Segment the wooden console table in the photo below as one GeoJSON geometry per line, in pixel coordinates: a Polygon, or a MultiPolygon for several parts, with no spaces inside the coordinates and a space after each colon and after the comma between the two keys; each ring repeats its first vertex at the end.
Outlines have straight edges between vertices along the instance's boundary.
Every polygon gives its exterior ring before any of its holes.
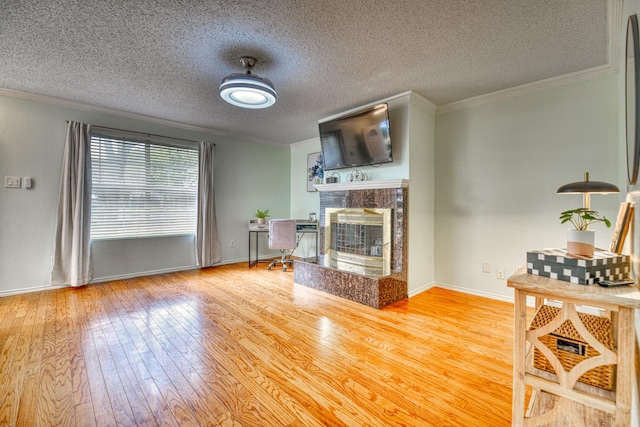
{"type": "Polygon", "coordinates": [[[529,274],[522,268],[508,279],[507,285],[515,290],[515,317],[513,375],[512,426],[560,425],[595,425],[601,414],[609,420],[612,426],[630,426],[632,386],[634,371],[635,352],[634,309],[640,309],[640,293],[637,286],[612,288],[606,288],[595,285],[580,285],[529,274]],[[580,362],[567,373],[551,350],[537,339],[557,329],[566,320],[570,320],[586,342],[598,351],[599,355],[580,362]],[[590,334],[577,315],[576,306],[587,306],[602,309],[611,315],[615,348],[610,350],[601,344],[590,334]],[[614,393],[607,397],[586,391],[578,390],[575,386],[580,376],[589,370],[602,365],[616,365],[617,371],[614,393]],[[535,297],[536,309],[547,300],[562,302],[562,306],[557,316],[546,325],[532,330],[528,330],[526,296],[535,297]],[[537,392],[553,396],[553,408],[542,414],[525,414],[525,393],[527,384],[537,392]],[[532,345],[541,351],[559,374],[552,379],[536,375],[528,362],[528,350],[532,345]]]}

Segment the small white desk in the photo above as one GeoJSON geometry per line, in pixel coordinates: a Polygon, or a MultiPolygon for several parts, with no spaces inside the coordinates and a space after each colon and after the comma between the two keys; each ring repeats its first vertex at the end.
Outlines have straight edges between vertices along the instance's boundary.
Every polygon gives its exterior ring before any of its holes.
{"type": "MultiPolygon", "coordinates": [[[[258,236],[262,233],[269,233],[269,227],[268,222],[264,224],[258,224],[256,220],[250,220],[248,226],[248,236],[249,240],[248,249],[248,267],[250,268],[260,262],[271,262],[271,260],[259,260],[258,249],[258,236]],[[252,261],[252,236],[254,241],[254,252],[255,256],[252,261]]],[[[316,236],[315,255],[318,256],[319,238],[319,232],[318,221],[313,221],[297,219],[296,224],[297,233],[302,236],[308,233],[314,233],[316,236]]]]}

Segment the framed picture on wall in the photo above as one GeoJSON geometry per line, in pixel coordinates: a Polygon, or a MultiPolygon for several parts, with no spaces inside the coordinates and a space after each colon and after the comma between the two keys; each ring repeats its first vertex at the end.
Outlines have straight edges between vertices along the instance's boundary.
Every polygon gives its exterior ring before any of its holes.
{"type": "Polygon", "coordinates": [[[321,151],[316,153],[311,153],[307,155],[307,191],[312,192],[317,191],[314,186],[323,182],[324,172],[324,164],[322,155],[321,151]]]}

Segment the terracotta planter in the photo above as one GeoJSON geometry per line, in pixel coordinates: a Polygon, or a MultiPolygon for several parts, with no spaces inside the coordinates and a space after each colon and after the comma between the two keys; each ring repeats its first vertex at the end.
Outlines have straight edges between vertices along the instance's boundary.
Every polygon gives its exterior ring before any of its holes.
{"type": "Polygon", "coordinates": [[[266,220],[266,218],[258,218],[257,223],[260,224],[265,224],[266,220]]]}
{"type": "Polygon", "coordinates": [[[593,257],[594,253],[595,232],[591,230],[581,230],[569,229],[567,232],[567,254],[586,257],[593,257]]]}

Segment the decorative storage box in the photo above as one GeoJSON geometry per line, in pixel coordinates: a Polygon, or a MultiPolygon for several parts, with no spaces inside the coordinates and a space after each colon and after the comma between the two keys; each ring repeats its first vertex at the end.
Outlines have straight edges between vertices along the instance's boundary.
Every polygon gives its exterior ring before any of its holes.
{"type": "MultiPolygon", "coordinates": [[[[565,370],[569,371],[580,362],[599,355],[599,353],[583,340],[571,322],[567,320],[557,329],[552,333],[539,338],[541,342],[552,350],[565,370]]],[[[578,315],[589,332],[601,343],[606,347],[613,350],[612,327],[609,318],[579,312],[578,315]]],[[[603,365],[590,370],[581,376],[578,381],[607,390],[612,391],[615,381],[615,365],[603,365]]],[[[552,306],[542,305],[536,314],[529,329],[535,329],[543,326],[554,319],[560,309],[552,306]]],[[[533,364],[535,368],[555,373],[551,364],[538,349],[534,348],[533,364]]]]}
{"type": "Polygon", "coordinates": [[[592,258],[567,255],[566,249],[544,249],[536,251],[527,252],[527,273],[552,278],[578,284],[589,285],[594,284],[601,280],[610,280],[625,279],[629,277],[630,267],[630,256],[596,249],[592,258]]]}

